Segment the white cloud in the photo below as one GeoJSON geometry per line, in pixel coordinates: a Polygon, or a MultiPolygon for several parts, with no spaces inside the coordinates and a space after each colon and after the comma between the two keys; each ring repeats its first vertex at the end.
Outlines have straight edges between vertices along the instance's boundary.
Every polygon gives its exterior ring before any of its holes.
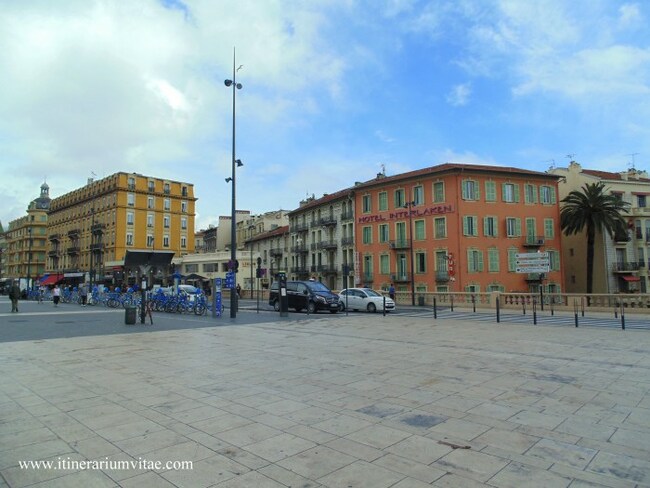
{"type": "Polygon", "coordinates": [[[463,84],[459,84],[454,86],[447,96],[446,99],[449,104],[453,106],[465,106],[469,101],[472,91],[470,83],[465,83],[463,84]]]}

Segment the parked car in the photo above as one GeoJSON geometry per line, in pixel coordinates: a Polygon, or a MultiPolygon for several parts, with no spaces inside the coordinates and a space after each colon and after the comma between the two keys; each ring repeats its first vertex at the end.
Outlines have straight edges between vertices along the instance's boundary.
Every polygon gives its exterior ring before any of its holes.
{"type": "MultiPolygon", "coordinates": [[[[320,310],[326,310],[333,314],[339,312],[339,298],[326,286],[318,281],[287,281],[287,291],[288,307],[298,312],[307,309],[310,313],[314,313],[320,310]]],[[[280,301],[278,283],[277,281],[272,284],[270,291],[269,304],[273,306],[276,311],[280,311],[280,301]]]]}
{"type": "Polygon", "coordinates": [[[386,313],[395,309],[395,302],[391,298],[387,297],[372,289],[368,288],[350,288],[342,290],[339,294],[339,306],[341,311],[345,311],[346,307],[350,310],[356,310],[372,312],[380,311],[384,311],[384,302],[386,313]]]}

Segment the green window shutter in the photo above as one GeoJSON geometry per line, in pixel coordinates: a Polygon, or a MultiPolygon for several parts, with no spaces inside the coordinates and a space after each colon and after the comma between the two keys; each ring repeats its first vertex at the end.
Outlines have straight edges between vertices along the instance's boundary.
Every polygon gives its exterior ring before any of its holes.
{"type": "Polygon", "coordinates": [[[496,249],[492,248],[488,250],[488,271],[493,272],[498,272],[499,270],[499,256],[498,249],[496,249]]]}
{"type": "Polygon", "coordinates": [[[514,184],[514,201],[517,203],[521,202],[520,201],[520,188],[518,184],[514,184]]]}
{"type": "Polygon", "coordinates": [[[468,249],[467,252],[467,258],[468,268],[468,272],[474,272],[474,266],[473,255],[473,251],[468,249]]]}
{"type": "Polygon", "coordinates": [[[531,203],[538,203],[538,189],[536,185],[532,185],[533,191],[532,189],[533,202],[531,203]]]}
{"type": "Polygon", "coordinates": [[[516,269],[516,259],[517,249],[509,249],[508,252],[508,271],[515,271],[516,269]]]}
{"type": "Polygon", "coordinates": [[[480,187],[478,183],[478,181],[474,181],[475,193],[475,200],[480,200],[480,187]]]}
{"type": "Polygon", "coordinates": [[[556,191],[554,187],[550,187],[550,191],[551,201],[552,204],[556,204],[557,201],[556,196],[556,191]]]}
{"type": "Polygon", "coordinates": [[[506,183],[502,183],[501,185],[502,193],[502,201],[506,201],[507,196],[506,189],[506,183]]]}
{"type": "Polygon", "coordinates": [[[522,235],[521,228],[521,218],[516,218],[515,221],[515,236],[520,236],[522,235]]]}
{"type": "Polygon", "coordinates": [[[491,181],[486,181],[485,184],[486,197],[486,201],[496,201],[496,189],[495,182],[491,181]]]}
{"type": "Polygon", "coordinates": [[[530,194],[532,190],[530,184],[525,184],[524,187],[524,203],[529,204],[527,203],[532,203],[532,199],[531,201],[532,196],[530,194]]]}
{"type": "Polygon", "coordinates": [[[468,183],[467,185],[467,180],[463,180],[461,185],[462,187],[462,198],[464,199],[468,199],[467,190],[468,183]]]}
{"type": "Polygon", "coordinates": [[[484,236],[488,236],[489,235],[488,231],[489,227],[489,217],[484,217],[483,220],[483,224],[484,236]]]}
{"type": "Polygon", "coordinates": [[[463,235],[467,236],[469,232],[468,219],[470,217],[465,216],[464,218],[463,216],[463,235]]]}
{"type": "Polygon", "coordinates": [[[482,272],[484,269],[483,251],[478,251],[476,252],[478,261],[477,263],[478,271],[482,272]]]}

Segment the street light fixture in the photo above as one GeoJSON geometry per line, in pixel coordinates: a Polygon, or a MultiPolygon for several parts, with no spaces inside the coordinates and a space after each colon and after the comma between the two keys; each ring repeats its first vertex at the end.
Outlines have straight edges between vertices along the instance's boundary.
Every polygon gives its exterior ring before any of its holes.
{"type": "Polygon", "coordinates": [[[32,229],[30,226],[28,229],[28,240],[29,238],[28,245],[28,257],[27,280],[27,286],[30,290],[32,289],[31,282],[31,271],[32,249],[32,229]]]}
{"type": "MultiPolygon", "coordinates": [[[[236,233],[236,173],[235,169],[242,166],[241,160],[236,159],[236,90],[242,88],[242,84],[236,82],[236,73],[242,66],[235,70],[235,48],[233,48],[233,71],[232,80],[228,79],[224,81],[226,87],[232,87],[232,172],[231,177],[225,180],[232,184],[231,214],[231,262],[233,267],[232,271],[234,276],[235,270],[234,268],[236,261],[237,238],[236,233]]],[[[233,288],[230,294],[230,318],[236,318],[237,298],[233,288]]]]}
{"type": "Polygon", "coordinates": [[[409,225],[409,235],[410,241],[409,245],[410,251],[410,278],[411,290],[412,306],[415,306],[415,293],[414,270],[414,262],[413,239],[412,216],[412,207],[416,205],[415,201],[411,200],[411,201],[405,203],[403,207],[404,208],[408,209],[409,225]]]}

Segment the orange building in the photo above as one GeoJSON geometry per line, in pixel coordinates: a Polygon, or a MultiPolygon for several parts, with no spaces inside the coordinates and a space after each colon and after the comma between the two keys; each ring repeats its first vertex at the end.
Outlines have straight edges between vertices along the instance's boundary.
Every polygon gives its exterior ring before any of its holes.
{"type": "Polygon", "coordinates": [[[557,175],[514,168],[458,164],[443,164],[390,177],[380,174],[374,180],[355,185],[355,235],[357,283],[385,289],[393,283],[397,291],[436,292],[474,292],[507,291],[538,292],[541,285],[546,292],[560,292],[563,278],[560,256],[560,213],[557,198],[557,175]],[[527,266],[519,255],[538,252],[548,258],[549,272],[527,272],[535,261],[527,261],[527,266]]]}

